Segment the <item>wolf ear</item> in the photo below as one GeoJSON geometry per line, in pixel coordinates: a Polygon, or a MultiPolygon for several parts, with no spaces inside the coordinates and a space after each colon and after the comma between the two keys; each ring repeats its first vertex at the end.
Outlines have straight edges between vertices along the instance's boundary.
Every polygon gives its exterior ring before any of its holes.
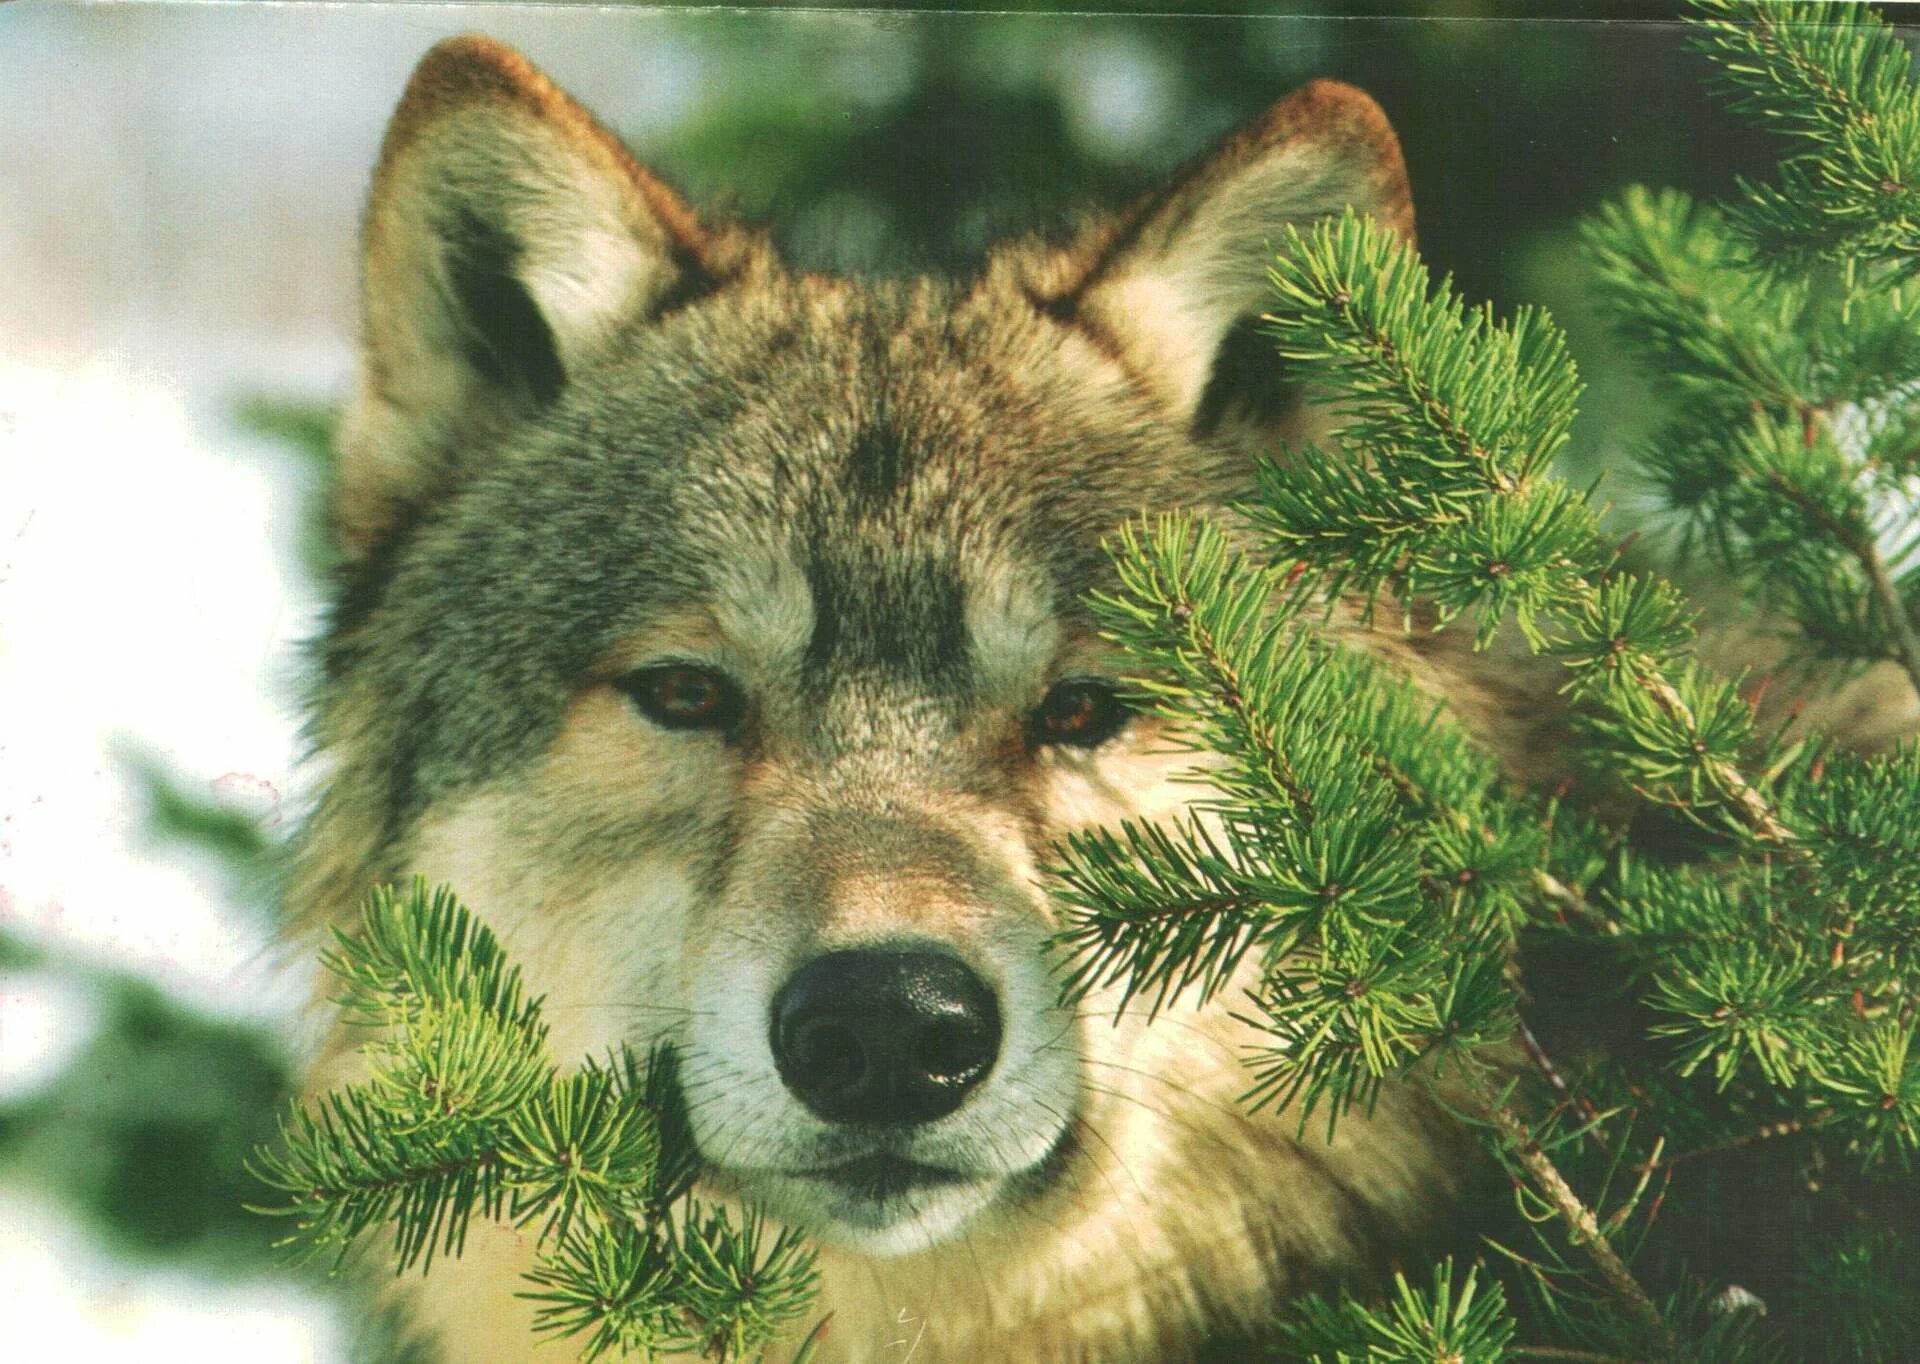
{"type": "Polygon", "coordinates": [[[620,326],[704,291],[741,268],[747,250],[741,232],[705,228],[682,199],[633,160],[618,140],[515,51],[482,36],[442,41],[418,65],[386,133],[363,230],[361,383],[342,428],[334,519],[349,557],[366,554],[419,503],[459,474],[460,451],[491,425],[552,403],[578,365],[620,326]]]}
{"type": "Polygon", "coordinates": [[[1195,420],[1217,370],[1226,370],[1224,350],[1236,326],[1257,314],[1267,301],[1266,267],[1287,223],[1303,224],[1351,205],[1411,240],[1413,232],[1411,193],[1397,139],[1383,111],[1365,92],[1340,82],[1319,79],[1301,88],[1217,145],[1161,190],[1134,204],[1067,265],[1053,289],[1042,289],[1041,306],[1089,331],[1186,420],[1195,420]]]}

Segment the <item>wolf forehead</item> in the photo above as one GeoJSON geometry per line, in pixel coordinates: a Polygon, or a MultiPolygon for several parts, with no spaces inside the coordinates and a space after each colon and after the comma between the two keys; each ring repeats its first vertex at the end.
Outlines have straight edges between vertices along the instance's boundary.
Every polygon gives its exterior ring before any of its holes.
{"type": "MultiPolygon", "coordinates": [[[[483,37],[444,41],[421,61],[387,132],[364,224],[360,385],[342,423],[332,512],[346,570],[323,646],[314,738],[348,759],[347,783],[383,782],[389,834],[449,787],[482,781],[544,750],[617,643],[640,652],[670,613],[700,609],[788,639],[785,690],[869,697],[868,723],[896,702],[935,719],[990,691],[1002,710],[1014,707],[1021,608],[1067,624],[1106,565],[1099,540],[1135,512],[1214,501],[1249,481],[1248,440],[1267,448],[1289,403],[1273,379],[1270,346],[1248,348],[1275,231],[1354,206],[1410,233],[1411,203],[1396,141],[1377,105],[1353,88],[1315,81],[1203,155],[1167,187],[1056,242],[1002,243],[970,279],[864,282],[792,271],[757,228],[705,219],[518,54],[483,37]]],[[[1030,691],[1059,659],[1020,650],[1030,691]]]]}
{"type": "Polygon", "coordinates": [[[1077,338],[1015,291],[935,279],[875,284],[790,275],[723,290],[636,325],[571,375],[550,404],[462,454],[467,473],[429,497],[356,569],[332,621],[324,656],[329,674],[376,690],[390,719],[396,821],[443,787],[482,781],[534,756],[553,739],[569,698],[615,647],[703,607],[742,649],[781,652],[788,685],[815,694],[849,683],[958,705],[1004,678],[1008,637],[1029,637],[1038,614],[1075,620],[1079,594],[1102,577],[1101,538],[1136,511],[1205,496],[1210,460],[1077,338]]]}

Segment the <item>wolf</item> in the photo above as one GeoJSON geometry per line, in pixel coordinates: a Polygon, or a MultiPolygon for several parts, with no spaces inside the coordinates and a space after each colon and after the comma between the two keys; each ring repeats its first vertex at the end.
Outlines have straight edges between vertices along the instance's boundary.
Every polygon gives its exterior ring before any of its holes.
{"type": "MultiPolygon", "coordinates": [[[[343,923],[371,883],[420,875],[456,887],[547,998],[556,1057],[673,1044],[707,1197],[750,1203],[811,1231],[820,1249],[824,1359],[939,1362],[1176,1359],[1260,1322],[1291,1295],[1369,1273],[1435,1223],[1469,1178],[1468,1140],[1422,1093],[1391,1088],[1332,1137],[1238,1106],[1250,1033],[1226,990],[1143,1019],[1105,995],[1063,1006],[1048,942],[1058,923],[1039,881],[1051,848],[1079,828],[1176,816],[1200,795],[1156,720],[1128,710],[1082,598],[1109,581],[1103,539],[1145,510],[1223,506],[1249,486],[1252,454],[1304,439],[1320,422],[1252,334],[1269,251],[1284,229],[1353,207],[1411,238],[1410,186],[1390,122],[1363,91],[1324,79],[1297,90],[1141,200],[1061,236],[1005,241],[968,277],[865,281],[789,268],[762,229],[700,213],[521,55],[471,35],[436,45],[414,72],[383,142],[364,223],[362,370],[341,430],[331,516],[344,570],[319,652],[312,732],[329,774],[299,846],[288,895],[307,926],[343,923]]],[[[464,1252],[407,1289],[409,1318],[449,1362],[533,1359],[532,1307],[514,1296],[532,1247],[509,1227],[478,1227],[464,1252]]],[[[1350,627],[1499,745],[1519,776],[1544,759],[1542,689],[1443,636],[1369,635],[1350,627]]],[[[351,1075],[351,1049],[338,1038],[311,1072],[316,1090],[351,1075]]]]}

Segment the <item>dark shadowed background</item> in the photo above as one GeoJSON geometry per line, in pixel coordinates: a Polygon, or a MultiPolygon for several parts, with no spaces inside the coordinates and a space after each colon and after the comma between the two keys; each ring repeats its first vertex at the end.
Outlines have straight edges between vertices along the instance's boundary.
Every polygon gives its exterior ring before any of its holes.
{"type": "Polygon", "coordinates": [[[1425,252],[1475,299],[1546,304],[1568,329],[1591,386],[1572,459],[1582,477],[1602,472],[1653,415],[1590,320],[1571,225],[1613,190],[1635,181],[1716,192],[1768,167],[1768,148],[1715,105],[1666,5],[1352,5],[1209,16],[1010,12],[395,5],[14,5],[0,8],[0,847],[0,1355],[61,1359],[335,1360],[364,1356],[358,1325],[331,1290],[272,1267],[272,1224],[246,1214],[242,1154],[269,1130],[300,1044],[304,968],[273,958],[272,852],[300,811],[297,641],[312,628],[325,547],[313,528],[330,412],[349,384],[356,221],[383,123],[419,53],[445,34],[480,29],[517,44],[700,202],[771,219],[800,263],[857,270],[965,269],[993,237],[1127,198],[1309,76],[1339,75],[1379,97],[1406,144],[1425,252]]]}

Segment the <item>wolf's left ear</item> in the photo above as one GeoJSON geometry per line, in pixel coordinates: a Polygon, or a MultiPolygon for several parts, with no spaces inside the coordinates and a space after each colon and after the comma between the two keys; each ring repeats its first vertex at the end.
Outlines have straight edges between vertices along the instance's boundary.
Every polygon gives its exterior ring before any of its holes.
{"type": "Polygon", "coordinates": [[[462,454],[492,425],[551,403],[577,368],[620,327],[702,292],[741,269],[752,251],[739,229],[704,225],[681,198],[635,161],[617,139],[514,50],[482,36],[464,36],[441,42],[418,65],[386,133],[363,230],[363,353],[360,391],[342,426],[334,520],[349,557],[367,554],[407,513],[462,473],[462,454]]]}
{"type": "Polygon", "coordinates": [[[1260,311],[1268,299],[1267,266],[1288,222],[1302,225],[1350,205],[1410,239],[1414,231],[1411,194],[1397,138],[1382,109],[1363,91],[1335,80],[1314,80],[1206,153],[1168,186],[1134,205],[1037,290],[1043,308],[1088,330],[1187,420],[1195,418],[1234,327],[1260,311]]]}

